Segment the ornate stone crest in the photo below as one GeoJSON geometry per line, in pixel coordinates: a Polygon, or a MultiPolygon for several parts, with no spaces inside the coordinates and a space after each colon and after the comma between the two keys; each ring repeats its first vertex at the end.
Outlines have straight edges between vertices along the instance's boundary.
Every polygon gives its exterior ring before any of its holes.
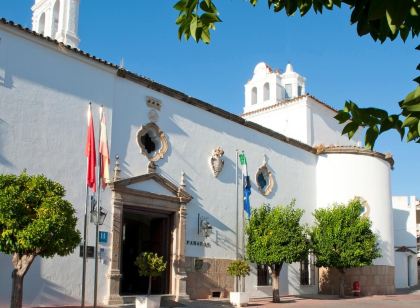
{"type": "Polygon", "coordinates": [[[214,150],[213,149],[213,153],[210,159],[210,162],[211,168],[215,177],[217,177],[220,173],[222,170],[224,165],[224,161],[222,158],[222,157],[224,154],[223,148],[219,147],[214,150]]]}

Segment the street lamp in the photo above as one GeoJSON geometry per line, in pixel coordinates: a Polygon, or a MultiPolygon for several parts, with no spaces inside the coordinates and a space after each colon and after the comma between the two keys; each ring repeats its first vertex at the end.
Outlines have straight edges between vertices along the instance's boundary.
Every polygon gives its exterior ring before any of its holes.
{"type": "Polygon", "coordinates": [[[91,200],[91,206],[90,217],[90,221],[96,225],[104,225],[103,224],[107,215],[107,211],[106,211],[101,207],[99,207],[99,212],[98,214],[97,207],[97,202],[96,200],[92,195],[91,200]],[[99,220],[99,224],[98,223],[99,220]]]}

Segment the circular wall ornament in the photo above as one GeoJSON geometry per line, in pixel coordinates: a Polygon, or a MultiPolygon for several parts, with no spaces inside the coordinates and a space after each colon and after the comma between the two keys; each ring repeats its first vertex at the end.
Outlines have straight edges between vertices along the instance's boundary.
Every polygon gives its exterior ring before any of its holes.
{"type": "Polygon", "coordinates": [[[360,213],[360,216],[367,217],[369,217],[370,213],[370,209],[369,205],[365,199],[361,197],[357,196],[356,195],[355,199],[359,200],[362,206],[362,209],[360,213]]]}
{"type": "Polygon", "coordinates": [[[141,153],[147,157],[149,161],[157,161],[162,158],[163,158],[168,149],[169,144],[165,135],[159,128],[155,123],[149,123],[141,127],[140,128],[137,133],[137,143],[140,147],[141,153]]]}
{"type": "Polygon", "coordinates": [[[265,196],[269,195],[271,192],[274,186],[274,179],[272,175],[272,173],[268,168],[267,163],[264,163],[257,171],[256,176],[256,180],[257,186],[260,192],[265,196]]]}

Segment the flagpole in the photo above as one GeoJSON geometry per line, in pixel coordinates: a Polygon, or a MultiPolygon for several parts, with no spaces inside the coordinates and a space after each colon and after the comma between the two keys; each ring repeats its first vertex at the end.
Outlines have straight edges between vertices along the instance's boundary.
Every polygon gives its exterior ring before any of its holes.
{"type": "MultiPolygon", "coordinates": [[[[86,278],[86,270],[87,248],[87,221],[89,202],[89,192],[88,177],[89,161],[89,157],[87,157],[86,164],[86,198],[84,214],[83,241],[83,255],[82,276],[82,290],[81,307],[84,308],[85,306],[85,300],[86,278]]],[[[91,102],[89,102],[88,113],[88,128],[91,114],[91,102]]]]}
{"type": "MultiPolygon", "coordinates": [[[[98,177],[97,198],[96,218],[95,231],[96,238],[95,241],[95,256],[94,279],[94,302],[93,307],[96,308],[97,306],[97,296],[98,274],[98,250],[99,230],[100,208],[100,193],[102,185],[101,180],[101,159],[100,148],[98,151],[98,177]]],[[[97,140],[100,140],[101,136],[101,125],[103,114],[103,104],[100,108],[99,135],[98,133],[99,139],[97,140]]],[[[98,149],[101,146],[99,145],[98,149]]]]}
{"type": "MultiPolygon", "coordinates": [[[[236,216],[235,214],[236,220],[236,246],[235,244],[236,250],[236,260],[240,259],[239,258],[239,246],[238,248],[239,242],[239,216],[238,218],[239,212],[239,200],[238,195],[239,191],[238,180],[238,150],[236,150],[236,163],[235,168],[236,176],[235,180],[236,188],[236,216]]],[[[238,278],[239,277],[235,276],[234,284],[234,288],[235,292],[238,292],[239,288],[238,287],[238,278]]]]}
{"type": "MultiPolygon", "coordinates": [[[[245,258],[245,235],[244,237],[245,230],[245,212],[244,201],[243,199],[243,204],[241,214],[242,212],[242,260],[246,259],[245,258]]],[[[241,278],[241,292],[245,292],[245,276],[242,280],[241,278]]],[[[242,177],[242,196],[246,196],[244,194],[245,185],[244,181],[244,177],[242,177]]],[[[244,152],[243,150],[242,153],[244,156],[245,158],[244,152]]]]}
{"type": "Polygon", "coordinates": [[[83,242],[83,256],[82,277],[82,290],[81,307],[84,308],[85,306],[85,293],[86,273],[86,259],[87,247],[86,243],[87,233],[87,211],[89,200],[89,189],[87,185],[86,186],[86,198],[84,216],[84,221],[83,242]]]}

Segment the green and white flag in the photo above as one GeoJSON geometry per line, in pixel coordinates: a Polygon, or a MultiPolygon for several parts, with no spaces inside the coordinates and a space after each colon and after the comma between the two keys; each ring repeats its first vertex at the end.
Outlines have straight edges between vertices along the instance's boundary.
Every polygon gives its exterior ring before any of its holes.
{"type": "Polygon", "coordinates": [[[247,214],[249,219],[251,213],[251,209],[250,204],[249,197],[251,193],[251,187],[247,169],[247,162],[245,154],[242,152],[239,156],[241,167],[242,165],[243,183],[243,194],[244,206],[244,210],[247,214]]]}

